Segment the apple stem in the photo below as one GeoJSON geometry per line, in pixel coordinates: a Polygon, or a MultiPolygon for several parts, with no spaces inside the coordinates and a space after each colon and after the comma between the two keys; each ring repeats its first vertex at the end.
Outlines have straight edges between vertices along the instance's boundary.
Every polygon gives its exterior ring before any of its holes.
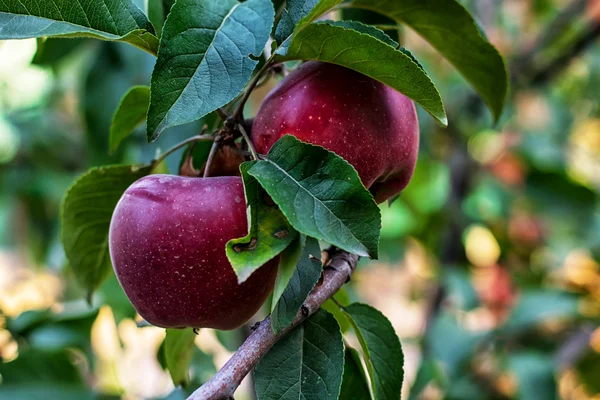
{"type": "Polygon", "coordinates": [[[213,141],[216,139],[211,135],[204,134],[205,130],[206,132],[206,127],[204,127],[202,133],[198,135],[191,137],[179,143],[172,147],[156,158],[151,162],[152,168],[159,164],[170,155],[180,149],[190,144],[195,143],[199,141],[213,141]]]}
{"type": "Polygon", "coordinates": [[[253,160],[259,160],[259,156],[254,147],[250,139],[248,134],[242,124],[237,124],[237,128],[243,137],[247,144],[252,156],[253,160]]]}
{"type": "Polygon", "coordinates": [[[300,310],[290,326],[275,335],[272,330],[269,317],[258,324],[255,329],[226,364],[207,382],[189,396],[187,400],[214,400],[231,398],[242,381],[266,354],[274,344],[319,309],[322,304],[336,293],[345,283],[349,275],[355,270],[359,257],[350,253],[336,249],[329,264],[332,268],[324,271],[322,283],[313,290],[303,305],[304,311],[300,310]]]}

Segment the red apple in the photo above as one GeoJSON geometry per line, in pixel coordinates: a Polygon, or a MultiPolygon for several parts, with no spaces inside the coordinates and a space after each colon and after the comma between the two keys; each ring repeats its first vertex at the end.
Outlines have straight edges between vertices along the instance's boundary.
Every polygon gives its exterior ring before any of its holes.
{"type": "Polygon", "coordinates": [[[291,134],[303,141],[322,146],[340,156],[354,166],[365,186],[370,189],[378,203],[396,195],[404,189],[412,176],[417,159],[419,142],[419,126],[414,103],[402,94],[387,86],[355,71],[332,64],[316,62],[307,62],[289,75],[266,97],[255,119],[252,130],[252,140],[258,152],[266,154],[273,144],[285,134],[291,134]]]}
{"type": "Polygon", "coordinates": [[[128,297],[141,316],[153,325],[170,328],[191,327],[207,327],[225,330],[239,327],[257,312],[272,290],[277,272],[277,259],[272,260],[258,270],[242,284],[238,284],[237,278],[226,256],[225,247],[229,240],[247,235],[247,213],[242,181],[239,177],[194,178],[164,175],[150,175],[139,180],[129,187],[120,200],[113,214],[109,236],[110,255],[118,279],[128,297]]]}

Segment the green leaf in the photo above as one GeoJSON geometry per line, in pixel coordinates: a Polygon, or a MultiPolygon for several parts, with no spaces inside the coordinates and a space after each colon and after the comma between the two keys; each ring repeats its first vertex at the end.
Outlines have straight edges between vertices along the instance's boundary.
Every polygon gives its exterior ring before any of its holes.
{"type": "Polygon", "coordinates": [[[110,131],[109,143],[110,153],[114,152],[120,143],[140,125],[145,121],[148,109],[150,96],[150,88],[146,86],[134,86],[124,96],[118,108],[114,114],[110,131]]]}
{"type": "Polygon", "coordinates": [[[7,0],[0,3],[0,40],[7,39],[21,39],[39,37],[90,37],[105,40],[126,42],[156,55],[158,45],[158,39],[154,34],[154,29],[142,11],[129,0],[97,0],[92,2],[80,0],[61,1],[51,0],[7,0]]]}
{"type": "Polygon", "coordinates": [[[381,400],[400,399],[404,374],[403,368],[404,356],[400,342],[389,320],[379,311],[365,304],[354,303],[344,309],[350,318],[362,347],[368,371],[372,384],[375,400],[381,400]]]}
{"type": "Polygon", "coordinates": [[[259,400],[282,400],[286,399],[323,400],[338,400],[342,378],[344,361],[344,349],[341,332],[335,319],[330,314],[323,310],[318,310],[316,313],[277,342],[256,367],[254,373],[256,394],[259,400]]]}
{"type": "Polygon", "coordinates": [[[266,160],[261,160],[248,170],[249,174],[255,177],[277,204],[295,229],[306,235],[325,241],[345,250],[359,255],[377,258],[379,237],[381,222],[380,212],[371,195],[361,182],[355,169],[339,156],[321,147],[304,143],[290,135],[286,135],[273,145],[266,160]]]}
{"type": "Polygon", "coordinates": [[[282,14],[275,33],[275,39],[280,45],[295,32],[299,32],[306,26],[344,0],[288,0],[282,14]]]}
{"type": "Polygon", "coordinates": [[[192,329],[166,329],[166,335],[164,343],[164,358],[166,366],[170,373],[172,379],[175,386],[185,386],[189,381],[189,369],[195,347],[194,342],[196,335],[192,329]]]}
{"type": "Polygon", "coordinates": [[[411,27],[443,55],[465,78],[477,91],[488,105],[494,115],[495,121],[499,119],[503,109],[508,89],[508,74],[504,60],[497,50],[481,34],[479,28],[470,14],[457,0],[355,0],[349,3],[353,6],[377,12],[411,27]]]}
{"type": "Polygon", "coordinates": [[[558,393],[557,382],[555,376],[557,368],[554,357],[550,355],[529,350],[510,355],[507,360],[509,368],[517,379],[518,385],[516,398],[520,400],[555,399],[559,398],[558,393]]]}
{"type": "Polygon", "coordinates": [[[252,273],[284,250],[298,235],[277,207],[266,203],[266,194],[255,178],[248,173],[256,161],[243,163],[240,167],[243,181],[249,220],[248,221],[249,233],[246,237],[230,240],[226,245],[226,254],[237,276],[240,283],[249,278],[252,273]]]}
{"type": "Polygon", "coordinates": [[[292,242],[281,254],[278,268],[278,272],[273,292],[272,298],[271,313],[273,311],[277,302],[278,302],[289,283],[296,270],[296,268],[303,254],[306,242],[306,236],[300,233],[292,242]]]}
{"type": "Polygon", "coordinates": [[[358,21],[346,20],[339,21],[324,21],[328,24],[354,30],[361,33],[367,34],[395,48],[399,48],[399,44],[383,31],[371,25],[368,25],[358,21]]]}
{"type": "Polygon", "coordinates": [[[359,353],[354,348],[346,347],[343,379],[340,393],[339,400],[370,400],[371,398],[369,387],[361,361],[359,353]]]}
{"type": "Polygon", "coordinates": [[[325,22],[311,24],[293,36],[285,53],[278,51],[276,61],[305,60],[316,60],[342,66],[356,71],[388,85],[416,102],[432,115],[440,124],[447,125],[447,118],[440,95],[432,81],[419,64],[415,63],[412,56],[407,55],[404,51],[388,44],[367,33],[362,33],[355,30],[325,22]]]}
{"type": "Polygon", "coordinates": [[[172,7],[176,0],[148,0],[148,17],[151,22],[155,28],[157,36],[160,37],[162,32],[163,25],[172,7]]]}
{"type": "Polygon", "coordinates": [[[31,64],[46,66],[54,66],[80,48],[90,40],[86,39],[75,39],[65,40],[54,38],[37,38],[37,50],[31,64]]]}
{"type": "Polygon", "coordinates": [[[311,291],[319,280],[323,269],[320,260],[321,250],[318,242],[315,238],[307,237],[299,258],[295,259],[298,265],[294,265],[293,274],[280,297],[274,291],[273,300],[273,305],[271,317],[271,325],[274,332],[276,334],[289,325],[293,320],[311,291]]]}
{"type": "Polygon", "coordinates": [[[148,140],[155,141],[165,129],[197,120],[234,99],[243,89],[249,80],[271,32],[274,16],[273,6],[270,0],[251,0],[241,3],[234,0],[211,1],[207,0],[178,0],[171,10],[163,29],[157,62],[151,80],[151,99],[148,117],[148,140]]]}
{"type": "Polygon", "coordinates": [[[351,302],[348,295],[347,291],[343,287],[334,295],[335,303],[332,299],[328,299],[321,307],[332,314],[336,319],[339,325],[342,332],[343,333],[347,332],[351,326],[349,321],[347,317],[338,304],[344,306],[348,306],[351,302]]]}
{"type": "Polygon", "coordinates": [[[529,329],[545,320],[571,318],[579,316],[579,299],[574,295],[564,292],[548,290],[539,290],[537,291],[529,291],[521,294],[518,299],[517,303],[513,308],[511,313],[504,324],[500,329],[505,332],[508,331],[520,331],[529,329]]]}
{"type": "Polygon", "coordinates": [[[139,168],[134,166],[120,165],[97,168],[93,168],[78,179],[68,190],[63,200],[61,212],[62,240],[66,255],[75,277],[88,293],[88,299],[94,290],[101,284],[111,270],[111,265],[108,253],[108,232],[113,211],[122,194],[133,182],[150,173],[151,168],[147,166],[139,168]]]}

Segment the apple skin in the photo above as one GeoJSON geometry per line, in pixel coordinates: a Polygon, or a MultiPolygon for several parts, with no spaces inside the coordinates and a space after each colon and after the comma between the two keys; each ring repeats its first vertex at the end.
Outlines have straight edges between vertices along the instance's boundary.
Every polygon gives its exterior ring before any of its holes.
{"type": "Polygon", "coordinates": [[[230,239],[242,237],[248,234],[246,207],[242,180],[238,177],[193,178],[167,175],[151,175],[138,180],[128,188],[116,206],[111,222],[109,236],[110,255],[119,282],[138,313],[151,324],[165,328],[204,327],[226,330],[234,329],[246,322],[257,312],[273,288],[277,272],[278,258],[271,260],[250,276],[244,283],[240,284],[226,256],[225,246],[230,239]]]}
{"type": "Polygon", "coordinates": [[[264,100],[254,122],[251,134],[253,143],[259,153],[266,154],[274,143],[287,133],[303,141],[322,146],[344,158],[356,169],[365,187],[369,188],[376,201],[380,203],[400,193],[407,185],[413,174],[418,154],[419,140],[419,126],[415,106],[411,100],[388,86],[352,70],[332,64],[317,62],[307,62],[283,79],[264,100]]]}

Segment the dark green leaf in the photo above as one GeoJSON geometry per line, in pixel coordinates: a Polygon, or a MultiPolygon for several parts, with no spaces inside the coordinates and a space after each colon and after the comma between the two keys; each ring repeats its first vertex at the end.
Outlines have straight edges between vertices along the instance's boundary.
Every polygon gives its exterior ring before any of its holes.
{"type": "Polygon", "coordinates": [[[148,0],[148,16],[156,31],[157,36],[160,38],[162,31],[163,26],[166,19],[172,7],[176,0],[148,0]]]}
{"type": "Polygon", "coordinates": [[[383,31],[371,25],[368,25],[358,21],[346,20],[339,21],[325,21],[329,24],[335,26],[339,26],[347,29],[351,29],[361,33],[367,34],[374,37],[387,44],[395,48],[399,48],[399,44],[389,36],[383,31]]]}
{"type": "Polygon", "coordinates": [[[511,355],[508,359],[508,365],[511,371],[518,380],[517,398],[521,400],[558,399],[558,393],[556,380],[554,375],[556,367],[551,356],[541,353],[527,352],[522,354],[511,355]]]}
{"type": "Polygon", "coordinates": [[[501,329],[507,331],[518,331],[528,329],[546,320],[574,317],[578,316],[578,310],[579,302],[577,297],[567,293],[547,290],[549,291],[532,291],[522,293],[507,320],[501,329]]]}
{"type": "Polygon", "coordinates": [[[129,0],[99,0],[92,2],[87,2],[80,0],[61,1],[49,0],[7,0],[0,3],[0,39],[20,39],[38,37],[91,37],[106,40],[127,42],[155,55],[158,47],[158,40],[154,33],[154,29],[142,11],[129,0]]]}
{"type": "Polygon", "coordinates": [[[43,39],[45,38],[38,38],[37,41],[38,45],[36,53],[31,64],[47,66],[53,66],[64,58],[71,54],[89,40],[87,39],[73,39],[65,40],[53,38],[43,39]]]}
{"type": "Polygon", "coordinates": [[[496,120],[501,116],[508,89],[508,75],[503,58],[494,47],[481,34],[477,25],[467,10],[457,0],[353,0],[351,5],[380,13],[399,22],[406,24],[416,31],[454,65],[477,91],[489,106],[496,120]]]}
{"type": "Polygon", "coordinates": [[[365,304],[354,303],[344,309],[350,318],[362,347],[376,400],[400,399],[404,374],[403,368],[404,356],[400,342],[389,320],[379,311],[365,304]]]}
{"type": "Polygon", "coordinates": [[[53,384],[78,385],[82,385],[83,383],[80,373],[70,359],[66,350],[62,349],[59,351],[46,351],[30,348],[28,349],[20,349],[19,356],[13,361],[6,363],[0,363],[0,376],[2,376],[2,384],[0,388],[10,385],[53,384]]]}
{"type": "Polygon", "coordinates": [[[345,352],[345,358],[343,378],[342,384],[340,392],[339,400],[367,400],[371,399],[369,388],[359,354],[355,349],[348,347],[345,352]]]}
{"type": "Polygon", "coordinates": [[[91,169],[76,181],[68,190],[62,204],[62,242],[71,268],[76,278],[88,293],[88,297],[102,282],[111,270],[111,266],[108,254],[108,232],[113,211],[122,194],[133,182],[150,173],[150,167],[138,167],[122,165],[91,169]]]}
{"type": "Polygon", "coordinates": [[[420,105],[434,117],[441,125],[447,125],[447,118],[440,95],[435,86],[421,66],[414,62],[412,56],[408,55],[403,51],[387,44],[369,34],[359,32],[354,30],[324,22],[311,24],[293,36],[285,53],[278,51],[277,61],[300,60],[316,60],[335,64],[352,69],[390,86],[413,100],[420,105]]]}
{"type": "Polygon", "coordinates": [[[272,299],[271,312],[275,307],[276,303],[278,302],[289,283],[303,254],[303,252],[306,242],[306,236],[300,233],[292,242],[281,254],[278,267],[278,271],[273,292],[272,299]]]}
{"type": "Polygon", "coordinates": [[[341,304],[343,306],[348,306],[351,302],[349,298],[348,294],[343,287],[332,297],[337,301],[338,305],[331,299],[327,300],[321,307],[332,314],[336,319],[339,325],[342,332],[343,333],[347,332],[351,326],[349,321],[346,315],[340,308],[338,304],[341,304]]]}
{"type": "Polygon", "coordinates": [[[244,187],[249,219],[248,223],[249,229],[249,234],[242,238],[230,240],[226,246],[226,253],[240,282],[245,281],[252,273],[281,252],[295,239],[298,234],[291,226],[277,207],[266,203],[266,194],[254,177],[247,172],[254,166],[256,162],[247,162],[240,166],[244,187]]]}
{"type": "Polygon", "coordinates": [[[121,142],[129,135],[140,125],[145,121],[148,109],[150,98],[150,88],[146,86],[134,86],[124,96],[119,106],[114,115],[110,131],[110,137],[109,142],[110,152],[113,153],[121,142]]]}
{"type": "Polygon", "coordinates": [[[271,318],[271,325],[273,330],[276,334],[289,325],[295,317],[309,294],[320,278],[322,271],[322,265],[320,261],[321,252],[318,241],[313,238],[307,237],[299,258],[295,259],[297,263],[294,268],[293,273],[280,297],[274,294],[271,318]]]}
{"type": "Polygon", "coordinates": [[[301,31],[304,27],[312,22],[335,6],[344,0],[287,0],[286,4],[277,27],[275,35],[275,39],[280,45],[295,32],[301,31]]]}
{"type": "Polygon", "coordinates": [[[377,259],[379,235],[381,223],[380,212],[371,195],[361,182],[354,168],[339,156],[320,147],[304,143],[292,136],[286,135],[273,145],[266,160],[258,161],[247,173],[255,177],[279,206],[286,217],[297,230],[309,236],[323,240],[352,253],[377,259]]]}
{"type": "Polygon", "coordinates": [[[166,329],[166,335],[164,343],[164,359],[166,366],[170,373],[172,379],[175,386],[183,385],[184,387],[189,381],[189,369],[195,347],[194,342],[196,335],[192,329],[166,329]]]}
{"type": "Polygon", "coordinates": [[[274,18],[274,10],[270,0],[251,0],[241,3],[234,0],[211,1],[207,0],[179,0],[174,5],[163,29],[158,58],[151,81],[151,100],[148,118],[148,139],[154,141],[167,128],[196,120],[231,101],[243,90],[258,62],[257,59],[262,53],[271,31],[274,18]]]}
{"type": "Polygon", "coordinates": [[[342,378],[344,361],[344,348],[341,334],[337,322],[330,314],[323,310],[318,310],[315,314],[276,343],[256,367],[254,373],[256,392],[259,400],[290,400],[294,399],[317,400],[338,400],[342,378]]]}

